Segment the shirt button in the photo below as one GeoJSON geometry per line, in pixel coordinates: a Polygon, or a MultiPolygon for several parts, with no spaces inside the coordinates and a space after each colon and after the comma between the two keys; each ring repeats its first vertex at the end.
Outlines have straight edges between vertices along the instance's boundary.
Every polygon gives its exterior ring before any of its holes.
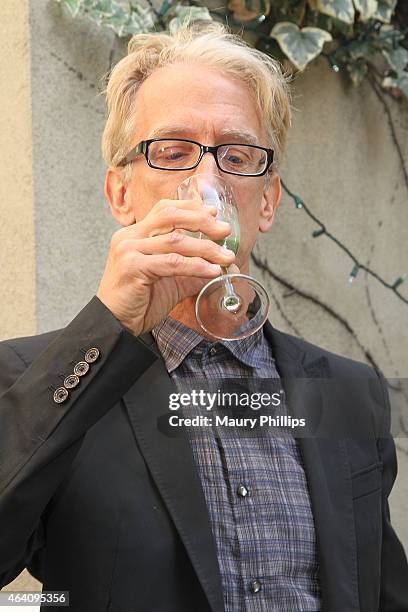
{"type": "Polygon", "coordinates": [[[261,586],[262,586],[260,581],[256,579],[255,579],[251,582],[250,589],[252,593],[257,593],[261,590],[261,586]]]}
{"type": "Polygon", "coordinates": [[[217,352],[217,349],[214,345],[213,347],[211,347],[210,351],[210,355],[214,356],[217,352]]]}
{"type": "Polygon", "coordinates": [[[244,485],[240,485],[237,490],[237,494],[241,497],[243,497],[243,498],[247,496],[249,492],[246,486],[244,485]]]}

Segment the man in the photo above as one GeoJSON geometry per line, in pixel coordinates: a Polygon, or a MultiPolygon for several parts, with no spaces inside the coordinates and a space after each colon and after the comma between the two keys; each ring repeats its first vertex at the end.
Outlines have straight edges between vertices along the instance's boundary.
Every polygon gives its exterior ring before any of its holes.
{"type": "MultiPolygon", "coordinates": [[[[30,338],[15,339],[0,343],[1,494],[0,583],[5,586],[25,567],[42,582],[44,591],[70,591],[70,610],[139,612],[256,611],[394,612],[408,610],[408,571],[405,553],[391,526],[387,499],[396,475],[395,448],[387,429],[389,406],[384,378],[367,366],[335,355],[274,329],[269,322],[252,337],[237,342],[218,342],[201,332],[194,317],[195,296],[204,284],[221,273],[221,266],[236,266],[246,274],[258,232],[270,229],[281,195],[276,163],[281,157],[290,116],[287,84],[277,64],[213,25],[201,31],[186,27],[171,37],[163,34],[135,36],[129,45],[129,54],[111,72],[107,92],[109,115],[103,138],[103,154],[109,166],[104,190],[113,214],[122,227],[113,235],[104,273],[95,296],[66,328],[30,338]],[[374,435],[361,439],[283,438],[276,436],[233,436],[204,427],[173,434],[165,424],[170,394],[201,377],[213,380],[236,379],[247,385],[297,378],[366,379],[374,390],[370,395],[363,384],[358,396],[358,412],[370,415],[374,435]],[[242,234],[238,257],[212,242],[228,235],[231,227],[216,220],[214,211],[195,200],[181,201],[174,196],[181,181],[196,173],[218,174],[228,180],[237,198],[242,234]],[[232,147],[244,152],[247,145],[259,147],[260,163],[257,173],[225,172],[232,147]],[[179,140],[192,144],[189,156],[173,172],[165,160],[179,160],[179,140]],[[201,231],[213,240],[200,240],[180,231],[201,231]],[[275,162],[260,153],[274,149],[275,162]]],[[[297,406],[307,414],[316,406],[305,396],[297,406]]]]}

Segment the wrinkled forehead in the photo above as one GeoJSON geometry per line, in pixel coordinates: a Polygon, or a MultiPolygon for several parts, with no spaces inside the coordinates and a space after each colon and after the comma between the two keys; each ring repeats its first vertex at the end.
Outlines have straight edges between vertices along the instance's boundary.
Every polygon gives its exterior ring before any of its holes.
{"type": "Polygon", "coordinates": [[[194,136],[198,138],[219,138],[230,134],[235,138],[241,135],[248,144],[266,144],[262,114],[253,92],[244,81],[213,68],[195,64],[179,64],[158,68],[141,85],[135,97],[133,108],[135,115],[135,140],[167,136],[194,136]]]}

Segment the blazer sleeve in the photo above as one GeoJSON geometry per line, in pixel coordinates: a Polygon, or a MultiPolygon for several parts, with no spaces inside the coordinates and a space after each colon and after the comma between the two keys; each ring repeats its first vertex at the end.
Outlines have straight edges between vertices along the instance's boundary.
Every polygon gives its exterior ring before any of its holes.
{"type": "Polygon", "coordinates": [[[385,379],[381,373],[377,372],[380,379],[385,409],[385,419],[382,430],[381,437],[378,441],[378,448],[380,457],[383,463],[382,488],[383,493],[382,502],[383,530],[381,563],[380,612],[401,612],[408,609],[408,566],[407,559],[404,549],[391,524],[388,498],[397,475],[397,461],[394,441],[390,432],[391,418],[391,410],[389,396],[385,379]]]}
{"type": "MultiPolygon", "coordinates": [[[[34,555],[44,544],[43,512],[59,485],[67,474],[87,431],[122,397],[135,381],[158,357],[141,339],[136,337],[118,321],[106,306],[95,295],[79,314],[29,363],[23,356],[24,340],[0,342],[0,588],[9,583],[29,564],[34,555]],[[63,378],[73,373],[74,365],[84,359],[84,352],[90,348],[98,348],[100,357],[90,365],[88,372],[81,377],[78,386],[68,390],[68,397],[61,403],[54,402],[54,391],[63,385],[63,378]]],[[[35,343],[35,337],[28,340],[35,343]]]]}

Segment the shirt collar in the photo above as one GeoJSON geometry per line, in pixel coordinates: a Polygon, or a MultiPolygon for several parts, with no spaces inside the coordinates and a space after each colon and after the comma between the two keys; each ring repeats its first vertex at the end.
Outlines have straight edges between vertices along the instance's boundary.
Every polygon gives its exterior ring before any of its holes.
{"type": "Polygon", "coordinates": [[[255,368],[259,362],[259,355],[266,340],[264,336],[262,328],[249,337],[238,340],[230,341],[222,341],[212,342],[206,339],[195,331],[168,315],[164,320],[152,329],[152,334],[163,357],[168,371],[170,373],[179,366],[193,349],[200,344],[207,347],[216,344],[222,344],[233,356],[244,364],[255,368]]]}

